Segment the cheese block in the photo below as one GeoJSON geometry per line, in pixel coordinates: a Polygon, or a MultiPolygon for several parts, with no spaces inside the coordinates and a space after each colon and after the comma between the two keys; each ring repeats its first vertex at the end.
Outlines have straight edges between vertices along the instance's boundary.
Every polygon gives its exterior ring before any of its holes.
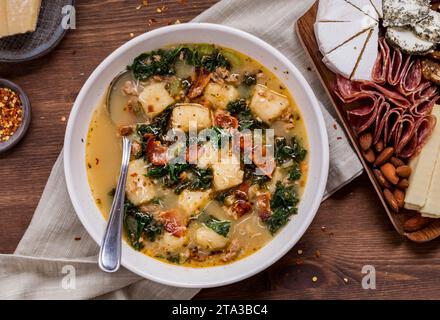
{"type": "Polygon", "coordinates": [[[437,159],[429,190],[426,201],[424,207],[420,211],[422,214],[422,216],[440,218],[440,203],[439,199],[440,191],[440,161],[437,159]]]}
{"type": "Polygon", "coordinates": [[[379,28],[374,28],[376,29],[371,30],[368,39],[361,56],[357,66],[352,77],[353,80],[362,80],[371,79],[372,75],[372,71],[377,59],[378,51],[379,28]]]}
{"type": "Polygon", "coordinates": [[[354,73],[357,62],[362,52],[368,38],[370,32],[367,30],[353,39],[344,44],[325,56],[323,59],[323,61],[329,69],[336,73],[338,73],[345,77],[345,78],[350,79],[354,73]]]}
{"type": "Polygon", "coordinates": [[[5,36],[9,35],[7,20],[7,12],[6,1],[0,1],[0,38],[5,36]]]}
{"type": "Polygon", "coordinates": [[[334,50],[345,43],[349,41],[358,35],[375,26],[376,22],[370,18],[371,21],[369,25],[365,25],[362,20],[358,20],[347,22],[316,22],[314,26],[315,35],[318,40],[319,48],[322,54],[327,54],[334,50]]]}
{"type": "Polygon", "coordinates": [[[343,21],[347,22],[352,21],[363,19],[365,17],[365,13],[355,7],[346,1],[344,0],[320,0],[319,3],[316,21],[319,22],[328,22],[343,21]]]}
{"type": "MultiPolygon", "coordinates": [[[[7,20],[0,24],[0,36],[12,35],[35,31],[38,19],[41,4],[41,0],[2,0],[3,4],[2,9],[6,8],[6,14],[7,20]]],[[[0,18],[2,15],[0,12],[0,18]]]]}
{"type": "MultiPolygon", "coordinates": [[[[415,210],[421,211],[427,202],[428,194],[429,193],[434,170],[435,169],[440,150],[440,128],[438,124],[434,129],[433,134],[421,151],[416,163],[413,163],[413,159],[410,164],[413,168],[413,172],[409,179],[409,185],[405,197],[405,208],[415,210]]],[[[438,119],[440,119],[440,106],[436,105],[433,109],[432,114],[438,119]]],[[[430,199],[429,202],[434,201],[438,201],[438,195],[434,195],[434,199],[430,199]]]]}

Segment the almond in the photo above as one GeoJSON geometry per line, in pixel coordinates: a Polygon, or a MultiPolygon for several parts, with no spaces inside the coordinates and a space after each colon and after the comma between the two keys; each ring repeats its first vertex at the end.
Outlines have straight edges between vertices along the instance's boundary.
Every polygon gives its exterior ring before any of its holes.
{"type": "Polygon", "coordinates": [[[375,150],[379,153],[383,151],[384,147],[384,143],[381,141],[380,141],[376,143],[375,146],[375,150]]]}
{"type": "Polygon", "coordinates": [[[393,193],[395,199],[397,203],[398,208],[402,208],[404,205],[405,194],[402,190],[398,189],[395,189],[393,193]]]}
{"type": "Polygon", "coordinates": [[[408,165],[404,165],[396,168],[396,173],[399,177],[403,178],[407,178],[411,175],[412,169],[408,165]]]}
{"type": "Polygon", "coordinates": [[[399,189],[404,190],[408,188],[409,187],[409,183],[408,179],[400,179],[397,185],[396,185],[399,189]]]}
{"type": "Polygon", "coordinates": [[[379,169],[373,169],[373,172],[378,182],[381,186],[383,188],[392,188],[392,186],[385,178],[382,173],[379,169]]]}
{"type": "Polygon", "coordinates": [[[394,152],[394,148],[392,147],[387,147],[382,151],[376,159],[374,165],[377,166],[377,167],[382,165],[388,161],[391,157],[394,152]]]}
{"type": "Polygon", "coordinates": [[[387,203],[392,210],[396,212],[399,212],[399,209],[398,204],[393,194],[389,189],[385,189],[384,192],[384,197],[387,203]]]}
{"type": "Polygon", "coordinates": [[[362,151],[362,153],[365,159],[368,163],[371,163],[375,162],[376,157],[372,149],[368,149],[367,151],[362,151]]]}
{"type": "Polygon", "coordinates": [[[384,163],[386,164],[382,165],[380,169],[385,178],[394,185],[396,185],[399,181],[399,177],[397,176],[395,167],[390,163],[384,163]]]}
{"type": "Polygon", "coordinates": [[[414,232],[422,229],[427,226],[430,222],[431,220],[430,218],[422,217],[419,213],[406,221],[403,226],[404,231],[409,232],[414,232]]]}
{"type": "Polygon", "coordinates": [[[368,132],[369,133],[362,134],[359,139],[359,143],[362,150],[365,151],[369,150],[371,148],[373,140],[373,138],[372,134],[368,132]]]}
{"type": "Polygon", "coordinates": [[[401,159],[395,157],[391,157],[390,160],[390,161],[396,168],[402,166],[406,165],[405,164],[401,159]]]}

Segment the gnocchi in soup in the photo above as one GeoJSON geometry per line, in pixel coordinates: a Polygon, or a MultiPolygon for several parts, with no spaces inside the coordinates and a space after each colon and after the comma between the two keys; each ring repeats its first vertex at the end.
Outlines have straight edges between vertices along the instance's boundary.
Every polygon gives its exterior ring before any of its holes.
{"type": "Polygon", "coordinates": [[[125,239],[133,249],[165,262],[193,267],[206,267],[230,263],[254,253],[270,241],[284,225],[294,218],[307,179],[308,145],[306,130],[299,110],[287,88],[270,70],[248,56],[230,49],[208,44],[185,44],[143,53],[134,59],[126,74],[118,80],[111,93],[111,107],[102,101],[96,108],[89,127],[86,148],[86,161],[90,188],[97,205],[106,218],[110,210],[121,161],[121,135],[128,136],[132,142],[131,158],[127,177],[124,222],[125,239]]]}

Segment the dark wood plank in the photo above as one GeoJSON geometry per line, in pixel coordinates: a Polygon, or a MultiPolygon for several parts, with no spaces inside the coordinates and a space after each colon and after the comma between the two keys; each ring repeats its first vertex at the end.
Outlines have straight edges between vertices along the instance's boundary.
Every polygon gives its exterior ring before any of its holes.
{"type": "MultiPolygon", "coordinates": [[[[310,228],[295,248],[269,269],[247,280],[226,287],[202,290],[197,299],[231,298],[252,299],[371,298],[389,299],[394,298],[440,298],[440,284],[436,279],[440,278],[440,240],[421,245],[414,244],[398,235],[389,221],[366,175],[339,191],[323,204],[310,228]],[[360,284],[362,277],[361,268],[367,264],[375,265],[377,273],[377,290],[363,290],[360,284]],[[320,250],[321,256],[316,259],[315,250],[320,250]],[[312,282],[313,275],[318,277],[317,282],[312,282]],[[302,255],[298,255],[299,248],[304,251],[302,255]],[[322,225],[326,227],[325,232],[321,230],[322,225]],[[348,284],[342,279],[347,278],[348,284]]],[[[0,192],[0,253],[13,253],[32,216],[53,164],[62,147],[65,125],[60,117],[67,116],[78,92],[88,76],[104,57],[130,38],[129,33],[139,34],[153,28],[176,20],[187,21],[216,2],[215,0],[188,0],[185,6],[174,0],[151,1],[148,7],[138,10],[134,9],[142,0],[119,1],[111,0],[77,0],[78,29],[70,32],[57,49],[49,55],[33,62],[14,66],[0,65],[0,76],[16,81],[28,92],[33,104],[33,121],[28,136],[10,153],[0,157],[0,176],[2,180],[0,192]],[[164,4],[169,8],[165,13],[159,14],[154,11],[164,4]],[[149,18],[156,18],[159,24],[148,26],[149,18]]]]}

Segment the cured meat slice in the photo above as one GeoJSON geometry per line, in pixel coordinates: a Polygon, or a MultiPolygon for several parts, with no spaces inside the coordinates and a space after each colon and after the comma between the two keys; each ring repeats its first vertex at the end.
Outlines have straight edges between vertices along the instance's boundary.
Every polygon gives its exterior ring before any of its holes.
{"type": "Polygon", "coordinates": [[[380,95],[379,97],[372,95],[370,99],[366,99],[363,104],[359,107],[355,109],[351,110],[347,112],[348,118],[353,128],[357,134],[359,134],[369,128],[375,123],[379,109],[379,107],[384,101],[380,95]]]}
{"type": "Polygon", "coordinates": [[[417,117],[421,117],[430,114],[439,97],[438,95],[430,99],[426,99],[420,103],[415,105],[411,107],[410,111],[413,116],[417,117]]]}
{"type": "Polygon", "coordinates": [[[394,104],[405,109],[410,107],[411,104],[409,100],[396,91],[392,90],[389,89],[384,86],[377,84],[373,82],[362,82],[361,86],[360,86],[362,90],[365,90],[370,91],[374,89],[378,91],[388,100],[394,104]]]}
{"type": "Polygon", "coordinates": [[[379,107],[376,117],[374,133],[373,138],[373,144],[377,143],[381,140],[383,131],[385,126],[386,119],[386,115],[389,113],[391,107],[389,103],[385,102],[383,102],[379,107]]]}
{"type": "Polygon", "coordinates": [[[403,158],[410,158],[419,154],[421,150],[431,135],[436,124],[436,118],[430,115],[421,118],[415,123],[414,130],[412,137],[400,152],[400,156],[403,158]]]}
{"type": "Polygon", "coordinates": [[[415,127],[415,121],[414,117],[408,114],[404,114],[401,118],[398,123],[393,135],[395,153],[400,158],[402,151],[411,139],[414,133],[415,127]]]}
{"type": "MultiPolygon", "coordinates": [[[[399,86],[399,90],[403,95],[408,95],[415,91],[420,86],[422,79],[422,70],[420,60],[410,61],[409,65],[404,68],[403,67],[401,80],[399,86]]],[[[406,60],[409,61],[409,58],[406,60]]]]}
{"type": "Polygon", "coordinates": [[[402,109],[394,108],[395,109],[391,109],[385,114],[384,118],[383,137],[383,141],[388,144],[391,140],[398,125],[400,119],[401,119],[403,111],[402,109]]]}
{"type": "Polygon", "coordinates": [[[382,38],[379,42],[379,53],[376,60],[372,73],[372,78],[373,82],[375,82],[379,84],[385,84],[387,80],[388,75],[388,71],[390,60],[389,55],[390,57],[390,49],[384,38],[382,38]]]}

